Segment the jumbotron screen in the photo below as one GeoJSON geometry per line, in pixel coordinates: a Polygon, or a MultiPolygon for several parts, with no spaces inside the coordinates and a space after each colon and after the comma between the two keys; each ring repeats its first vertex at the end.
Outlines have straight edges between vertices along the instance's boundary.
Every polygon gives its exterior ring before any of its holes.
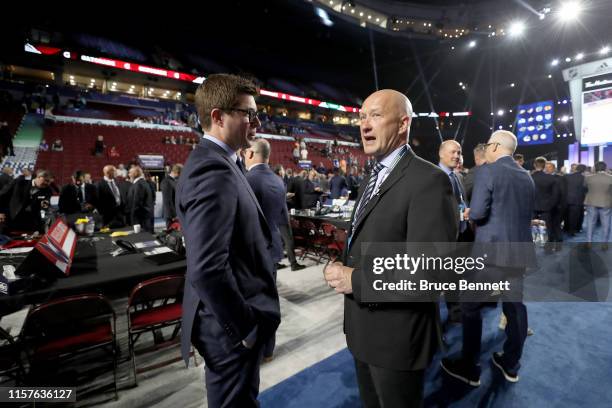
{"type": "Polygon", "coordinates": [[[554,121],[553,114],[553,101],[543,101],[519,106],[518,105],[516,123],[518,145],[535,145],[553,143],[553,125],[554,121]]]}
{"type": "Polygon", "coordinates": [[[581,140],[581,145],[601,145],[612,144],[612,126],[610,126],[610,119],[612,116],[612,73],[591,77],[583,79],[582,107],[581,140]]]}

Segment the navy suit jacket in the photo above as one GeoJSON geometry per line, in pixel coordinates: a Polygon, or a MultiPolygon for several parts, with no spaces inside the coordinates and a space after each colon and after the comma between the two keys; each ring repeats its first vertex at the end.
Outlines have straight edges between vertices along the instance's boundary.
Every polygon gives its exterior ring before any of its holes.
{"type": "Polygon", "coordinates": [[[343,189],[347,189],[349,188],[345,177],[338,175],[334,175],[330,181],[330,198],[335,199],[341,198],[340,197],[343,189]]]}
{"type": "Polygon", "coordinates": [[[534,265],[535,252],[531,252],[531,245],[503,245],[499,243],[532,243],[531,222],[534,210],[535,198],[535,188],[533,180],[527,171],[521,167],[509,156],[505,156],[490,164],[481,165],[475,177],[469,217],[476,223],[475,243],[495,243],[489,247],[493,253],[488,253],[488,263],[500,266],[521,267],[534,265]]]}
{"type": "Polygon", "coordinates": [[[264,215],[246,178],[224,150],[209,140],[203,139],[190,154],[177,185],[176,198],[177,215],[183,229],[186,244],[187,268],[183,301],[182,344],[183,358],[188,361],[191,340],[197,346],[210,341],[222,342],[229,350],[238,345],[257,327],[257,338],[272,334],[280,322],[279,300],[273,275],[274,264],[270,256],[271,234],[264,215]],[[216,339],[208,339],[209,334],[202,332],[201,325],[193,325],[198,311],[200,316],[207,316],[215,327],[216,339]]]}
{"type": "Polygon", "coordinates": [[[272,245],[271,252],[272,258],[275,262],[279,262],[283,257],[283,248],[279,225],[288,225],[288,213],[286,203],[286,198],[284,185],[282,181],[270,168],[267,164],[259,164],[247,172],[246,177],[256,197],[265,216],[271,231],[272,237],[272,245]]]}
{"type": "Polygon", "coordinates": [[[549,212],[554,210],[560,205],[561,199],[561,193],[560,186],[555,176],[546,173],[542,171],[536,171],[531,175],[536,188],[535,205],[534,211],[539,212],[549,212]]]}

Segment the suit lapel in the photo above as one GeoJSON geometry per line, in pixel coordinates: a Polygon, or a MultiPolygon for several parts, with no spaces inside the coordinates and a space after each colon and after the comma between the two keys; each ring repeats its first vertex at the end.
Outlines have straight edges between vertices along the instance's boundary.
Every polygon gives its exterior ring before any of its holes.
{"type": "MultiPolygon", "coordinates": [[[[383,195],[396,183],[404,176],[405,171],[408,167],[415,154],[409,149],[395,167],[379,187],[377,192],[374,194],[366,205],[364,212],[357,224],[353,227],[353,231],[351,241],[352,242],[360,227],[368,216],[370,212],[374,209],[383,195]]],[[[355,211],[368,180],[364,180],[360,189],[360,196],[354,209],[352,216],[352,220],[355,215],[355,211]]]]}

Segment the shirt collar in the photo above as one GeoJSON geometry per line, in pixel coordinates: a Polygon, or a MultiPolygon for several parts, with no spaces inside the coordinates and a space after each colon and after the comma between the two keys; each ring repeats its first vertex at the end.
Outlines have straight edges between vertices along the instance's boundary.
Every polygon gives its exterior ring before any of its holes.
{"type": "Polygon", "coordinates": [[[404,147],[405,145],[407,149],[411,148],[406,144],[399,147],[386,156],[386,157],[379,162],[386,168],[390,167],[390,166],[394,161],[404,147]]]}
{"type": "Polygon", "coordinates": [[[226,144],[222,141],[212,135],[204,134],[203,138],[210,141],[214,143],[218,146],[221,147],[232,160],[232,161],[236,161],[237,159],[237,153],[233,150],[226,144]]]}
{"type": "Polygon", "coordinates": [[[451,173],[454,171],[445,165],[441,163],[438,163],[439,167],[448,175],[450,176],[450,172],[451,173]]]}
{"type": "Polygon", "coordinates": [[[111,182],[115,180],[113,179],[111,179],[105,176],[103,177],[105,181],[110,183],[111,182]]]}

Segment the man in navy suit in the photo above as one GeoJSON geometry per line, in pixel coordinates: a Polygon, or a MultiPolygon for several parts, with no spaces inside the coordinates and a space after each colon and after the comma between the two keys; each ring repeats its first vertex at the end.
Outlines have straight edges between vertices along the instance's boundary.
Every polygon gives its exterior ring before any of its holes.
{"type": "MultiPolygon", "coordinates": [[[[508,322],[505,329],[507,337],[503,347],[503,353],[493,353],[492,362],[509,382],[517,382],[521,356],[527,332],[527,310],[521,299],[516,299],[517,293],[522,296],[522,276],[526,267],[534,264],[535,254],[533,247],[527,244],[515,245],[515,243],[532,243],[531,224],[535,200],[535,188],[534,183],[528,172],[519,166],[512,157],[517,145],[516,137],[509,131],[495,131],[486,145],[485,155],[487,163],[481,167],[476,175],[469,214],[469,218],[476,224],[475,244],[494,243],[497,252],[489,257],[486,268],[481,273],[491,277],[502,276],[511,282],[514,297],[509,301],[503,301],[502,307],[508,322]]],[[[442,359],[441,366],[448,374],[473,386],[480,386],[480,367],[479,363],[482,332],[482,322],[481,311],[488,303],[466,302],[462,304],[463,341],[462,358],[458,360],[442,359]]]]}
{"type": "Polygon", "coordinates": [[[205,360],[205,380],[209,407],[258,407],[259,370],[264,348],[280,323],[280,307],[274,277],[274,263],[270,255],[273,237],[265,217],[243,172],[243,165],[236,153],[240,148],[248,148],[260,124],[254,97],[259,92],[251,81],[233,75],[216,74],[209,77],[197,90],[195,99],[201,125],[205,133],[201,142],[190,154],[177,185],[176,198],[177,214],[183,229],[187,253],[187,268],[183,304],[182,337],[182,354],[187,363],[191,342],[205,360]]]}
{"type": "Polygon", "coordinates": [[[329,182],[330,186],[330,199],[338,199],[341,197],[343,189],[348,191],[348,185],[345,177],[340,174],[340,170],[336,167],[333,171],[334,175],[329,182]]]}
{"type": "Polygon", "coordinates": [[[535,171],[531,174],[535,185],[536,192],[535,199],[535,217],[545,221],[548,235],[548,241],[545,248],[548,253],[556,248],[556,242],[560,242],[562,237],[557,235],[558,230],[555,226],[554,221],[554,215],[559,209],[561,202],[561,193],[558,182],[552,174],[548,174],[544,171],[547,160],[543,157],[539,157],[534,160],[534,165],[535,171]]]}
{"type": "MultiPolygon", "coordinates": [[[[258,139],[250,144],[252,146],[245,150],[245,164],[248,171],[246,177],[263,211],[271,231],[272,237],[272,245],[270,250],[270,254],[275,264],[278,264],[283,257],[283,244],[280,229],[280,225],[288,225],[288,213],[285,196],[285,190],[284,185],[281,179],[273,173],[268,164],[271,151],[270,145],[268,141],[264,139],[258,139]]],[[[265,346],[263,355],[264,361],[270,361],[273,356],[273,352],[275,344],[275,337],[273,336],[265,346]]],[[[275,269],[275,280],[276,278],[276,267],[275,269]]]]}

